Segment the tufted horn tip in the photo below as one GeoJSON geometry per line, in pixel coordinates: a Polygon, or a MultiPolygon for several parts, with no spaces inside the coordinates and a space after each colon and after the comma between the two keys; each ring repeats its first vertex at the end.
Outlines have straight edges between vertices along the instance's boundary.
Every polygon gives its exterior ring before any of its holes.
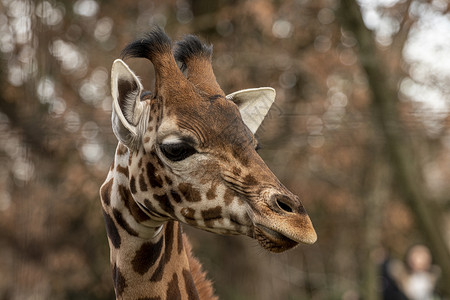
{"type": "Polygon", "coordinates": [[[176,60],[182,63],[181,69],[184,71],[187,69],[187,65],[190,60],[194,58],[201,58],[210,62],[212,57],[213,46],[209,44],[209,45],[202,43],[198,37],[194,35],[187,35],[182,40],[177,42],[174,54],[176,60]]]}
{"type": "Polygon", "coordinates": [[[171,53],[172,49],[172,43],[170,38],[166,34],[160,27],[155,27],[152,31],[148,33],[143,37],[129,44],[122,50],[121,55],[122,59],[131,58],[147,58],[153,62],[157,57],[157,56],[162,54],[171,53]]]}

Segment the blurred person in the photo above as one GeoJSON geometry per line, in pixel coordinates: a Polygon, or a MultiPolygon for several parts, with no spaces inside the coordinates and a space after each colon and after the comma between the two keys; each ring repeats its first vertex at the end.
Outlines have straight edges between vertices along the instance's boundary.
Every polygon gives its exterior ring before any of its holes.
{"type": "Polygon", "coordinates": [[[390,269],[391,265],[396,263],[396,261],[388,257],[384,261],[381,266],[381,275],[382,283],[381,281],[382,293],[382,300],[409,300],[406,296],[402,291],[396,281],[391,274],[390,269]]]}
{"type": "Polygon", "coordinates": [[[429,249],[423,245],[415,245],[409,249],[406,255],[406,265],[402,262],[398,260],[392,260],[387,266],[387,270],[389,274],[394,280],[400,289],[406,296],[409,300],[434,300],[439,298],[434,292],[437,280],[440,275],[440,267],[432,265],[432,258],[429,249]]]}

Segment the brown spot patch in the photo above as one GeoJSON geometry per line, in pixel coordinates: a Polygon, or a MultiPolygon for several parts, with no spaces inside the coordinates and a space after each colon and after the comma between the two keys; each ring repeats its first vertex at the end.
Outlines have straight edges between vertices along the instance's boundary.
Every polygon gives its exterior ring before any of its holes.
{"type": "Polygon", "coordinates": [[[123,185],[119,185],[118,189],[121,197],[123,201],[126,208],[130,211],[131,215],[135,218],[137,222],[141,222],[149,220],[149,218],[139,207],[134,200],[132,194],[131,194],[129,189],[128,189],[123,185]]]}
{"type": "Polygon", "coordinates": [[[138,236],[138,233],[133,229],[130,226],[124,218],[121,212],[115,208],[113,208],[113,214],[116,221],[118,225],[124,229],[127,233],[133,236],[138,236]]]}
{"type": "Polygon", "coordinates": [[[231,204],[233,202],[234,196],[234,192],[228,188],[225,190],[224,197],[224,201],[227,206],[231,204]]]}
{"type": "Polygon", "coordinates": [[[119,298],[122,294],[124,290],[127,286],[125,277],[122,274],[120,270],[115,263],[112,269],[112,274],[114,286],[117,298],[118,296],[119,298]]]}
{"type": "Polygon", "coordinates": [[[178,225],[177,238],[177,248],[178,254],[182,254],[181,253],[183,249],[183,245],[182,230],[182,229],[180,224],[178,225]]]}
{"type": "Polygon", "coordinates": [[[176,230],[175,223],[174,221],[170,221],[166,223],[164,230],[164,239],[165,247],[163,251],[162,252],[161,258],[157,267],[152,275],[150,279],[150,281],[155,282],[162,280],[162,278],[164,271],[164,266],[170,261],[173,247],[174,239],[174,230],[176,230]]]}
{"type": "Polygon", "coordinates": [[[165,180],[167,184],[168,185],[172,185],[173,181],[172,183],[171,177],[170,179],[168,176],[165,176],[165,180]]]}
{"type": "Polygon", "coordinates": [[[221,206],[217,206],[215,207],[210,209],[204,210],[201,211],[201,214],[206,226],[208,227],[212,227],[214,221],[217,220],[222,219],[222,208],[221,206]]]}
{"type": "Polygon", "coordinates": [[[131,193],[136,194],[137,192],[136,185],[136,181],[134,176],[131,176],[130,180],[129,184],[130,182],[130,189],[131,193]]]}
{"type": "Polygon", "coordinates": [[[244,184],[248,186],[252,186],[257,184],[258,183],[256,179],[251,175],[249,174],[244,177],[244,184]]]}
{"type": "Polygon", "coordinates": [[[162,275],[163,277],[165,263],[164,260],[164,254],[163,252],[163,256],[159,262],[157,267],[152,275],[150,279],[151,282],[158,282],[162,280],[162,275]]]}
{"type": "Polygon", "coordinates": [[[197,202],[201,201],[201,195],[199,191],[192,186],[192,184],[188,183],[180,183],[178,186],[178,188],[187,201],[192,202],[197,202]]]}
{"type": "Polygon", "coordinates": [[[181,203],[182,201],[181,197],[176,191],[172,190],[171,189],[170,194],[171,198],[177,203],[181,203]]]}
{"type": "Polygon", "coordinates": [[[172,280],[169,282],[166,294],[167,295],[166,298],[168,300],[180,300],[181,298],[180,290],[178,286],[178,277],[176,273],[174,273],[172,277],[172,280]]]}
{"type": "MultiPolygon", "coordinates": [[[[146,143],[150,142],[150,138],[151,137],[147,136],[144,138],[144,143],[146,143]]],[[[149,128],[148,130],[150,131],[153,130],[149,128]]]]}
{"type": "Polygon", "coordinates": [[[116,171],[123,174],[128,178],[129,174],[128,166],[122,167],[119,163],[116,168],[116,171]]]}
{"type": "Polygon", "coordinates": [[[150,154],[152,157],[153,158],[154,158],[160,167],[164,169],[165,166],[164,165],[160,158],[158,156],[153,150],[150,154]]]}
{"type": "Polygon", "coordinates": [[[192,275],[188,270],[184,269],[183,268],[183,272],[182,272],[185,284],[185,286],[188,296],[188,300],[194,300],[199,299],[199,296],[195,285],[193,280],[192,275]]]}
{"type": "Polygon", "coordinates": [[[181,213],[185,218],[187,223],[195,226],[196,224],[197,226],[197,221],[195,218],[195,210],[191,208],[187,207],[186,207],[182,209],[181,208],[181,213]]]}
{"type": "Polygon", "coordinates": [[[120,142],[117,148],[116,155],[120,156],[128,153],[128,148],[124,145],[121,143],[120,142]]]}
{"type": "Polygon", "coordinates": [[[163,239],[161,238],[154,244],[150,242],[143,243],[139,249],[137,250],[133,259],[131,262],[133,269],[135,272],[141,275],[145,274],[156,262],[161,255],[163,246],[163,239]]]}
{"type": "Polygon", "coordinates": [[[216,190],[216,186],[214,183],[210,186],[212,187],[207,191],[206,196],[208,200],[212,200],[216,198],[217,197],[216,190]]]}
{"type": "Polygon", "coordinates": [[[113,178],[111,178],[107,183],[103,184],[103,185],[100,190],[100,195],[103,202],[105,204],[108,206],[110,205],[110,200],[112,189],[113,182],[113,178]]]}
{"type": "Polygon", "coordinates": [[[148,190],[144,175],[141,173],[139,176],[139,186],[141,191],[144,192],[148,190]]]}
{"type": "Polygon", "coordinates": [[[169,199],[169,197],[165,194],[161,195],[155,194],[153,194],[153,198],[160,204],[161,209],[169,215],[172,216],[174,216],[174,208],[172,204],[169,199]]]}
{"type": "Polygon", "coordinates": [[[104,217],[107,234],[108,237],[112,245],[117,249],[120,247],[121,243],[121,238],[118,231],[116,226],[112,218],[103,210],[103,215],[104,217]]]}
{"type": "Polygon", "coordinates": [[[148,162],[147,165],[147,176],[149,180],[150,184],[152,188],[157,188],[155,187],[161,188],[163,185],[162,178],[161,180],[160,176],[156,175],[156,169],[152,163],[148,162]]]}
{"type": "Polygon", "coordinates": [[[166,223],[165,234],[165,255],[164,259],[167,264],[170,260],[172,252],[174,241],[174,231],[176,228],[175,223],[174,221],[170,221],[166,223]]]}

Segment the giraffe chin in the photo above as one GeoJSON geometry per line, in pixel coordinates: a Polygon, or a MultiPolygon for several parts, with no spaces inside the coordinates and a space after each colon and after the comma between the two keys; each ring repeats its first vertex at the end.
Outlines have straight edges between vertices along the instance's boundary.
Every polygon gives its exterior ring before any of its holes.
{"type": "Polygon", "coordinates": [[[261,225],[255,226],[255,238],[263,248],[271,252],[280,253],[290,249],[298,245],[299,243],[285,236],[280,233],[261,225]]]}

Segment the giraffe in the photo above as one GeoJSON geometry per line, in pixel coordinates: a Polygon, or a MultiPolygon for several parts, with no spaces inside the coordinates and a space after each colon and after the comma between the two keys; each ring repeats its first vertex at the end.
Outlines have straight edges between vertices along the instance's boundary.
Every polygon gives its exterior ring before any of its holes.
{"type": "Polygon", "coordinates": [[[188,239],[182,232],[181,223],[219,234],[245,235],[257,240],[264,249],[274,252],[282,252],[302,243],[313,244],[317,237],[309,217],[298,197],[284,187],[256,152],[258,144],[254,135],[275,98],[275,91],[271,88],[248,89],[225,95],[216,80],[211,64],[212,46],[204,44],[195,36],[189,35],[174,45],[162,29],[156,28],[144,37],[129,44],[122,52],[122,58],[114,61],[111,72],[111,93],[113,98],[112,129],[118,141],[114,159],[106,179],[99,191],[110,250],[110,260],[116,299],[150,299],[155,300],[178,299],[217,299],[201,265],[192,254],[188,239]],[[153,92],[144,91],[142,83],[123,60],[127,58],[146,58],[153,64],[155,72],[155,86],[153,92]]]}

